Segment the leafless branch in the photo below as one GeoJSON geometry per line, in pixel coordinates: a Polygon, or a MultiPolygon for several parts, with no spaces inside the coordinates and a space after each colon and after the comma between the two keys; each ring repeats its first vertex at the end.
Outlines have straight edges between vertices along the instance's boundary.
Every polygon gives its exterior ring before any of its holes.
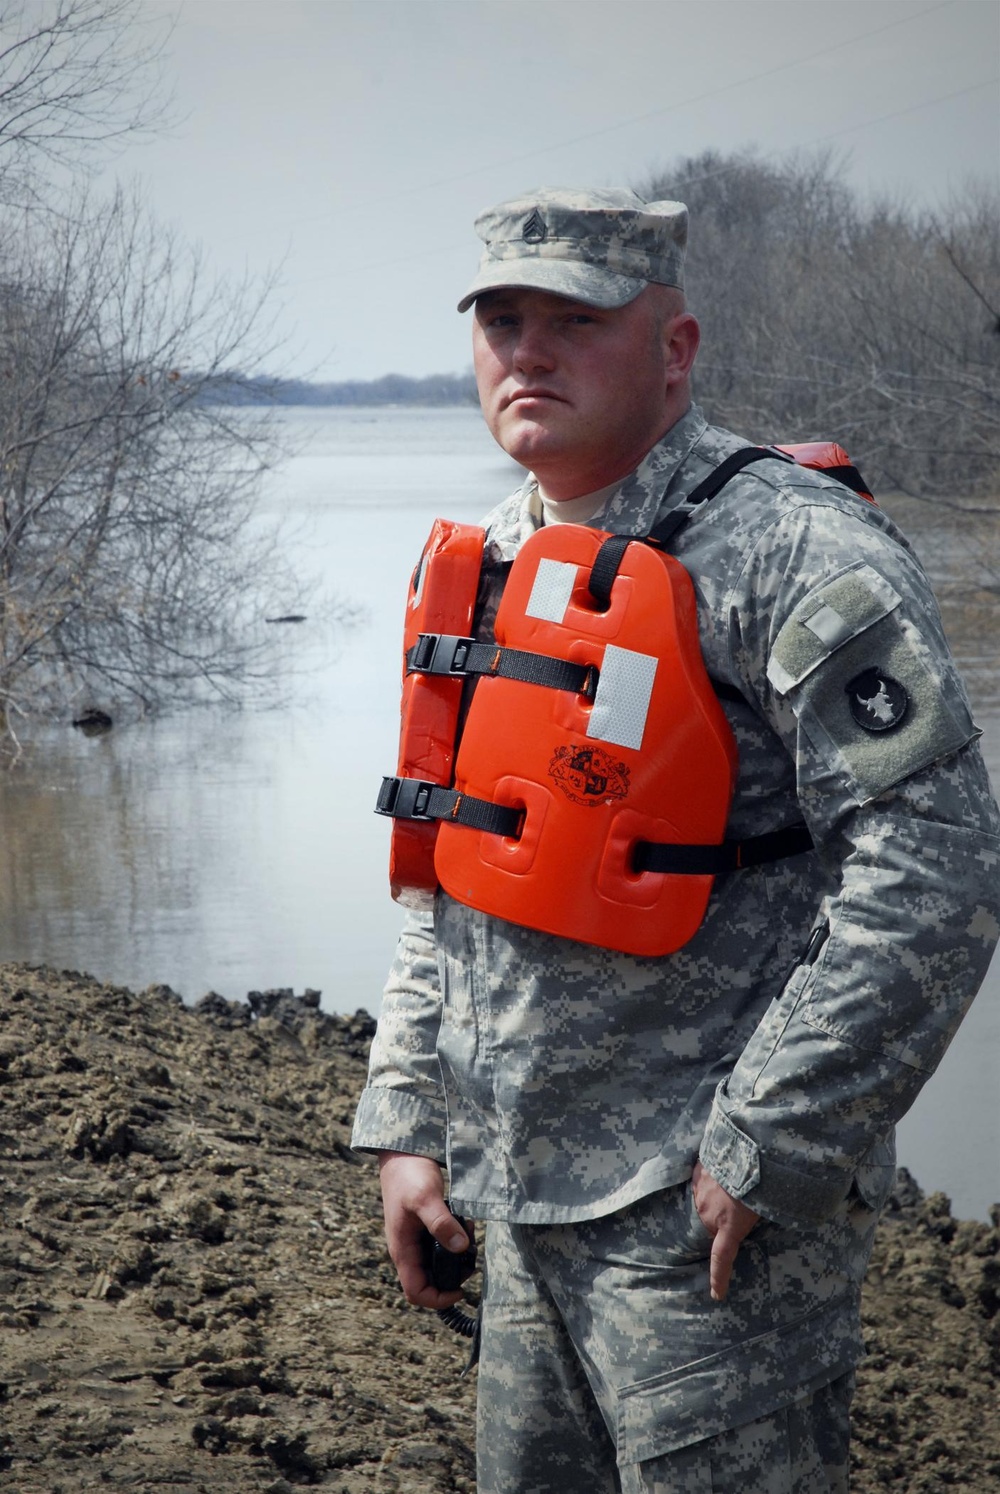
{"type": "Polygon", "coordinates": [[[38,713],[86,690],[137,700],[146,710],[168,701],[212,695],[232,700],[266,687],[276,639],[264,616],[302,608],[302,587],[282,566],[279,548],[255,518],[256,485],[276,456],[275,434],[266,411],[230,409],[207,398],[216,381],[252,375],[273,353],[266,316],[267,286],[213,284],[199,259],[151,221],[135,198],[120,191],[103,206],[80,200],[71,214],[35,216],[29,232],[0,255],[0,709],[38,713]]]}
{"type": "Polygon", "coordinates": [[[958,501],[977,494],[1000,496],[1000,326],[1000,198],[994,188],[971,183],[956,193],[944,212],[929,214],[887,201],[865,202],[847,188],[832,157],[797,157],[777,163],[746,153],[726,157],[710,153],[678,164],[638,189],[649,199],[671,195],[687,201],[692,215],[688,299],[703,324],[703,348],[696,370],[696,394],[712,417],[758,440],[832,438],[841,441],[875,487],[895,486],[917,495],[948,495],[958,501]]]}

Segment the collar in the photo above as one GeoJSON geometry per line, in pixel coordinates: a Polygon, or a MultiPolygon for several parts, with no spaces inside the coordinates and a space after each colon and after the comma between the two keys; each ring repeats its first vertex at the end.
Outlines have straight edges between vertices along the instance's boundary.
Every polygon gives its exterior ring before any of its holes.
{"type": "MultiPolygon", "coordinates": [[[[619,534],[647,535],[657,519],[683,503],[686,496],[739,441],[709,426],[701,410],[693,404],[651,449],[633,473],[626,477],[602,508],[587,521],[589,525],[619,534]]],[[[530,472],[519,490],[490,513],[485,521],[489,539],[501,560],[509,560],[542,523],[542,507],[536,480],[530,472]]]]}
{"type": "Polygon", "coordinates": [[[549,499],[539,490],[544,525],[549,525],[565,523],[588,524],[605,507],[608,501],[620,488],[622,479],[618,480],[594,492],[582,495],[576,498],[560,501],[549,499]]]}
{"type": "Polygon", "coordinates": [[[624,480],[617,493],[611,497],[600,516],[602,528],[617,534],[647,535],[657,519],[679,505],[700,479],[680,470],[709,429],[707,422],[699,407],[692,405],[651,449],[633,473],[624,480]]]}

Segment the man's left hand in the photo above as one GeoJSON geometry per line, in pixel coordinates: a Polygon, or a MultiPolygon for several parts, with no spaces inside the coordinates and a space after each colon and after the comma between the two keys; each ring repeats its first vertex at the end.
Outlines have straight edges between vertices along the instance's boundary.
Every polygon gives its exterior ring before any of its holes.
{"type": "Polygon", "coordinates": [[[712,1300],[723,1301],[728,1292],[733,1266],[741,1243],[762,1217],[752,1209],[733,1197],[697,1161],[692,1176],[692,1191],[695,1205],[701,1222],[713,1237],[710,1264],[710,1288],[712,1300]]]}

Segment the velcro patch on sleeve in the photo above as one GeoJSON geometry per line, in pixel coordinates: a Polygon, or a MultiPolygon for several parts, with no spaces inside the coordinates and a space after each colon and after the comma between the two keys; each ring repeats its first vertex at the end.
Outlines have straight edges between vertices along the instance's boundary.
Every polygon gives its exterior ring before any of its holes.
{"type": "Polygon", "coordinates": [[[767,671],[769,680],[780,694],[785,694],[825,660],[834,651],[898,607],[901,599],[899,593],[869,565],[861,563],[818,588],[802,601],[783,625],[774,644],[767,671]]]}
{"type": "Polygon", "coordinates": [[[897,591],[866,563],[860,563],[810,593],[784,623],[774,642],[767,672],[775,691],[788,699],[822,767],[843,779],[859,804],[868,801],[914,773],[957,751],[977,735],[949,655],[935,628],[922,630],[909,621],[897,591]]]}

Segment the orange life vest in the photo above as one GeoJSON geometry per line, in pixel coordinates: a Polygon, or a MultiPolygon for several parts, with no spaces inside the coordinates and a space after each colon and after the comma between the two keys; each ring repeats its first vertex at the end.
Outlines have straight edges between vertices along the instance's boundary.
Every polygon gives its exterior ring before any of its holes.
{"type": "MultiPolygon", "coordinates": [[[[483,528],[436,518],[409,586],[405,613],[400,738],[397,772],[401,780],[424,781],[447,785],[452,783],[462,678],[407,671],[406,657],[422,634],[467,633],[471,630],[481,567],[485,534],[483,528]]],[[[390,884],[393,897],[406,906],[429,908],[439,881],[433,867],[437,822],[400,817],[394,821],[390,852],[390,884]]]]}
{"type": "MultiPolygon", "coordinates": [[[[551,526],[530,537],[513,563],[499,610],[494,643],[475,643],[470,634],[485,536],[481,529],[437,520],[410,585],[404,635],[404,678],[398,775],[384,780],[376,809],[394,818],[390,866],[392,895],[408,905],[428,907],[439,882],[455,899],[502,918],[569,938],[643,955],[669,954],[691,939],[703,918],[715,874],[801,852],[812,845],[804,826],[787,827],[742,843],[723,840],[738,762],[735,743],[701,659],[693,585],[680,562],[646,542],[575,525],[551,526]],[[463,679],[480,675],[456,754],[463,679]],[[615,558],[599,587],[594,580],[609,549],[615,558]]],[[[773,448],[746,448],[728,457],[687,500],[692,505],[710,498],[745,464],[776,455],[837,477],[874,502],[844,449],[832,442],[773,448]]],[[[686,516],[671,513],[651,538],[666,542],[686,516]]]]}
{"type": "Polygon", "coordinates": [[[453,785],[458,794],[518,811],[516,836],[478,830],[442,817],[433,861],[441,884],[454,898],[490,914],[561,936],[648,956],[669,953],[689,940],[703,920],[713,876],[669,875],[632,868],[637,842],[715,845],[723,840],[738,763],[735,742],[701,660],[693,583],[679,561],[640,541],[628,545],[618,568],[609,608],[600,612],[587,585],[606,533],[580,525],[561,525],[539,530],[522,546],[510,572],[496,621],[496,645],[587,666],[598,683],[591,694],[486,674],[478,682],[462,733],[453,785]]]}
{"type": "Polygon", "coordinates": [[[796,464],[814,470],[821,470],[840,481],[869,502],[875,501],[845,449],[835,442],[812,442],[776,445],[774,449],[791,457],[796,464]]]}

